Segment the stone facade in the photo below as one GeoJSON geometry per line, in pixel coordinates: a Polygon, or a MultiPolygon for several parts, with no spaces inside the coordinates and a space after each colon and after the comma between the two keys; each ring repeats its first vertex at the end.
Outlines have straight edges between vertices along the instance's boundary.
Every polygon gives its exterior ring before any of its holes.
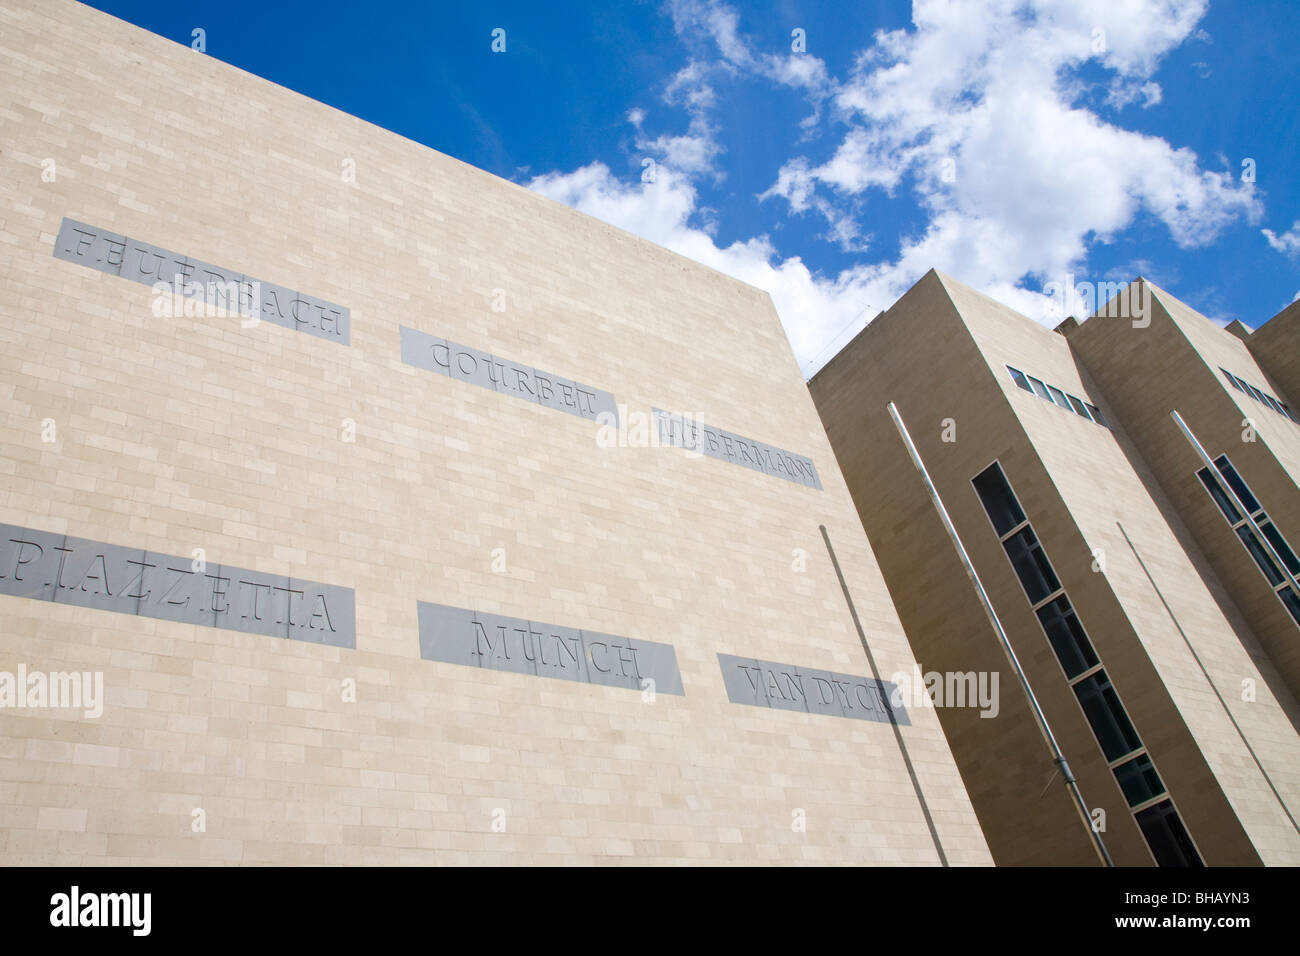
{"type": "MultiPolygon", "coordinates": [[[[809,384],[914,649],[925,671],[1008,670],[1006,656],[885,408],[896,403],[1091,809],[1104,811],[1104,841],[1117,864],[1150,866],[1156,859],[1137,819],[1143,809],[1168,802],[1177,812],[1202,863],[1215,865],[1300,863],[1300,743],[1295,695],[1284,680],[1284,659],[1268,655],[1248,609],[1239,605],[1159,476],[1165,451],[1194,483],[1188,446],[1168,416],[1170,407],[1186,408],[1198,427],[1208,428],[1189,396],[1203,389],[1224,403],[1210,371],[1196,374],[1173,340],[1168,297],[1159,292],[1148,327],[1098,316],[1058,334],[934,271],[864,330],[809,384]],[[1030,598],[972,481],[994,463],[999,464],[1141,743],[1119,760],[1104,753],[1072,683],[1089,673],[1067,674],[1036,613],[1056,598],[1030,598]],[[1127,798],[1114,768],[1138,756],[1152,762],[1165,794],[1135,802],[1127,798]],[[1147,364],[1144,375],[1079,344],[1104,323],[1147,364]],[[1142,430],[1148,419],[1162,429],[1159,446],[1142,430]],[[1017,385],[1009,368],[1045,387],[1017,385]]],[[[967,708],[937,708],[998,864],[1098,863],[1086,824],[1070,802],[1021,688],[1004,679],[1002,712],[990,720],[967,708]]],[[[1241,546],[1231,559],[1258,576],[1241,546]]],[[[1241,352],[1241,341],[1194,317],[1241,352]]],[[[1268,438],[1298,426],[1282,417],[1268,438]]],[[[1274,487],[1261,477],[1260,496],[1274,487]]]]}
{"type": "Polygon", "coordinates": [[[0,859],[5,863],[724,863],[989,864],[990,854],[936,714],[907,708],[906,719],[845,719],[859,698],[843,696],[837,712],[779,707],[801,668],[877,682],[916,663],[769,296],[516,186],[174,43],[65,0],[8,0],[0,10],[0,83],[7,92],[0,135],[0,524],[0,671],[102,674],[103,709],[0,707],[0,859]],[[653,409],[691,416],[729,434],[721,456],[658,442],[653,409]],[[753,704],[732,702],[719,654],[754,665],[753,704]],[[780,449],[809,463],[817,480],[783,480],[780,449]],[[234,303],[191,290],[208,275],[234,283],[234,303]],[[326,631],[313,597],[319,584],[332,614],[326,631]],[[155,274],[191,296],[174,297],[145,281],[155,274]],[[476,628],[462,646],[437,628],[476,628]]]}
{"type": "Polygon", "coordinates": [[[1217,326],[1161,288],[1140,279],[1133,286],[1135,302],[1143,295],[1151,306],[1141,322],[1105,315],[1105,308],[1068,336],[1072,351],[1089,370],[1111,402],[1171,506],[1190,531],[1195,543],[1294,697],[1300,694],[1300,623],[1279,598],[1268,578],[1262,574],[1196,475],[1204,463],[1169,414],[1176,410],[1212,460],[1225,454],[1287,542],[1300,549],[1300,404],[1293,400],[1285,382],[1265,372],[1266,363],[1283,376],[1300,357],[1300,338],[1293,320],[1288,338],[1286,312],[1261,328],[1278,330],[1262,337],[1261,349],[1217,326]],[[1281,412],[1267,400],[1283,403],[1281,412]]]}

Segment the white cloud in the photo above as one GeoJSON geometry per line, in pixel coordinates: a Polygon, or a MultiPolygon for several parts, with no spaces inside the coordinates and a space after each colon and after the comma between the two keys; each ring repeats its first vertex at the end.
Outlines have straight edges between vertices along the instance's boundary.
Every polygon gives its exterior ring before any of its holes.
{"type": "Polygon", "coordinates": [[[821,106],[833,89],[824,62],[808,52],[795,53],[793,49],[786,53],[756,52],[741,34],[737,11],[719,0],[668,0],[667,6],[678,34],[697,54],[697,66],[708,62],[707,71],[730,75],[747,74],[764,78],[775,84],[800,90],[813,110],[800,124],[806,131],[814,128],[821,118],[821,106]],[[709,61],[708,53],[718,53],[718,58],[709,61]]]}
{"type": "Polygon", "coordinates": [[[1117,74],[1117,91],[1133,80],[1134,96],[1156,99],[1159,87],[1145,81],[1163,54],[1186,38],[1204,11],[1204,0],[1065,0],[1037,3],[991,0],[951,4],[937,0],[918,0],[914,5],[915,30],[879,33],[834,98],[851,126],[834,158],[821,166],[804,165],[799,197],[806,207],[813,189],[852,196],[874,188],[892,190],[906,173],[918,175],[917,196],[932,216],[926,234],[903,247],[902,260],[923,249],[932,264],[981,288],[1020,283],[1026,275],[1056,276],[1083,262],[1089,240],[1110,238],[1144,212],[1162,220],[1179,246],[1201,245],[1236,216],[1258,214],[1254,194],[1226,172],[1201,171],[1195,155],[1157,138],[1119,128],[1074,102],[1073,70],[1094,58],[1117,74]]]}
{"type": "Polygon", "coordinates": [[[1163,97],[1162,88],[1155,82],[1138,83],[1128,82],[1117,80],[1111,84],[1107,97],[1107,104],[1118,109],[1129,105],[1140,100],[1143,108],[1149,108],[1161,102],[1163,97]]]}
{"type": "MultiPolygon", "coordinates": [[[[553,173],[535,178],[528,184],[533,190],[769,292],[797,357],[804,367],[813,359],[828,360],[834,352],[825,350],[826,340],[861,312],[864,323],[898,298],[922,272],[906,278],[892,268],[868,267],[846,271],[833,281],[813,274],[799,257],[782,258],[765,235],[720,248],[706,231],[689,223],[698,206],[696,190],[685,178],[670,169],[662,169],[654,184],[627,183],[617,179],[604,164],[594,163],[568,173],[553,173]]],[[[838,337],[840,346],[848,340],[848,332],[838,337]]]]}
{"type": "MultiPolygon", "coordinates": [[[[1109,104],[1158,103],[1161,89],[1151,78],[1164,55],[1192,36],[1207,4],[1198,0],[915,0],[912,29],[877,32],[844,78],[829,77],[823,62],[807,54],[758,53],[742,33],[737,12],[716,0],[671,0],[668,10],[693,59],[669,84],[666,98],[692,117],[686,134],[642,139],[638,145],[662,152],[669,167],[652,188],[621,185],[599,164],[534,179],[533,188],[771,292],[796,354],[811,373],[848,339],[845,324],[863,325],[933,266],[1042,321],[1054,324],[1056,302],[1036,291],[1073,273],[1086,279],[1089,245],[1110,240],[1143,216],[1161,221],[1179,246],[1201,246],[1237,217],[1257,218],[1260,204],[1252,189],[1227,171],[1204,170],[1193,152],[1117,125],[1080,104],[1088,88],[1076,78],[1078,69],[1090,61],[1109,71],[1109,104]],[[742,74],[800,90],[812,108],[805,130],[831,108],[839,141],[825,162],[796,155],[782,163],[771,186],[758,197],[774,212],[787,202],[790,214],[821,216],[828,226],[823,237],[853,251],[867,248],[862,225],[874,194],[890,196],[907,187],[927,218],[919,233],[903,239],[894,258],[858,265],[832,277],[814,274],[799,257],[781,258],[766,234],[720,249],[699,222],[695,181],[717,172],[717,79],[742,74]]],[[[1297,242],[1294,229],[1269,244],[1297,242]]]]}
{"type": "Polygon", "coordinates": [[[1296,220],[1289,230],[1279,235],[1268,229],[1261,230],[1269,245],[1275,250],[1287,256],[1293,256],[1300,255],[1300,220],[1296,220]]]}
{"type": "Polygon", "coordinates": [[[718,0],[670,0],[668,7],[677,33],[687,42],[710,41],[721,56],[721,64],[733,69],[761,75],[783,85],[817,92],[825,89],[828,84],[826,68],[822,60],[807,53],[776,54],[755,52],[740,31],[738,14],[734,9],[718,0]]]}

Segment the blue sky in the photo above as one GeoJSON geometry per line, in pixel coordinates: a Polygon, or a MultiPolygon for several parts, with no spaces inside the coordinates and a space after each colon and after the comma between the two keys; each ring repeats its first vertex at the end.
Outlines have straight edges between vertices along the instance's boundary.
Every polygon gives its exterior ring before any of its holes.
{"type": "Polygon", "coordinates": [[[635,0],[613,4],[317,2],[94,0],[90,5],[189,46],[195,27],[205,30],[206,53],[604,219],[771,292],[805,376],[822,365],[859,329],[933,266],[1052,326],[1066,304],[1044,291],[1073,282],[1080,295],[1069,310],[1083,315],[1090,283],[1126,281],[1141,273],[1220,323],[1236,318],[1257,327],[1300,295],[1300,180],[1297,176],[1300,6],[1296,0],[1007,0],[724,3],[713,0],[635,0]],[[505,30],[505,52],[491,51],[495,29],[505,30]]]}

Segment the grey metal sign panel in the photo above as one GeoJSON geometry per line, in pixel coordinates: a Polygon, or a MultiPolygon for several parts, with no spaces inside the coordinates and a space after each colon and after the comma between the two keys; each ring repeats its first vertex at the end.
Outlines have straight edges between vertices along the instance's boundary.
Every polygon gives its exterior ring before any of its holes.
{"type": "Polygon", "coordinates": [[[177,255],[166,250],[141,241],[132,239],[127,241],[125,258],[120,273],[120,277],[151,286],[159,282],[175,287],[177,274],[181,276],[183,281],[186,274],[186,261],[184,256],[177,255]]]}
{"type": "Polygon", "coordinates": [[[656,408],[652,410],[658,431],[660,443],[701,453],[707,456],[820,490],[823,486],[811,459],[722,429],[700,423],[691,416],[668,412],[656,408]]]}
{"type": "Polygon", "coordinates": [[[186,272],[189,282],[197,286],[195,296],[209,305],[233,311],[237,308],[240,302],[239,293],[243,277],[241,273],[222,268],[199,260],[186,259],[186,272]]]}
{"type": "Polygon", "coordinates": [[[54,245],[54,256],[65,261],[75,262],[108,274],[119,275],[128,251],[128,241],[126,237],[93,227],[65,217],[62,223],[54,245]]]}
{"type": "Polygon", "coordinates": [[[401,358],[404,363],[533,403],[594,421],[604,412],[603,424],[618,425],[618,410],[614,394],[508,359],[403,326],[400,328],[401,358]]]}
{"type": "MultiPolygon", "coordinates": [[[[896,689],[894,683],[818,669],[718,654],[719,663],[729,700],[734,703],[869,721],[890,722],[891,701],[896,689]]],[[[906,710],[900,705],[891,708],[897,724],[910,725],[906,710]]]]}
{"type": "Polygon", "coordinates": [[[420,657],[427,660],[638,690],[653,688],[656,693],[684,696],[684,688],[672,645],[431,603],[417,602],[420,657]]]}
{"type": "MultiPolygon", "coordinates": [[[[458,345],[448,342],[448,350],[445,357],[449,364],[449,374],[452,379],[496,391],[495,379],[492,373],[492,354],[467,346],[458,345]]],[[[435,362],[438,354],[435,352],[435,362]]]]}
{"type": "Polygon", "coordinates": [[[435,348],[438,355],[446,356],[448,347],[446,340],[401,325],[400,330],[400,349],[402,363],[414,366],[446,376],[450,376],[450,367],[445,357],[439,360],[435,354],[435,348]]]}
{"type": "Polygon", "coordinates": [[[254,278],[239,271],[215,265],[64,217],[54,247],[54,257],[151,286],[159,282],[181,289],[182,295],[233,310],[240,305],[269,322],[345,345],[350,345],[350,310],[322,299],[254,278]],[[238,289],[236,304],[231,303],[233,289],[238,289]]]}
{"type": "Polygon", "coordinates": [[[532,367],[498,358],[493,361],[496,380],[495,389],[504,394],[508,394],[528,402],[538,402],[538,373],[532,367]]]}
{"type": "Polygon", "coordinates": [[[297,296],[292,290],[274,283],[260,282],[255,285],[250,282],[247,286],[250,300],[255,300],[258,305],[257,313],[261,320],[287,328],[293,328],[292,303],[297,296]]]}
{"type": "Polygon", "coordinates": [[[275,576],[224,565],[197,565],[189,559],[9,525],[0,525],[0,593],[57,603],[350,648],[355,648],[355,598],[351,588],[275,576]]]}

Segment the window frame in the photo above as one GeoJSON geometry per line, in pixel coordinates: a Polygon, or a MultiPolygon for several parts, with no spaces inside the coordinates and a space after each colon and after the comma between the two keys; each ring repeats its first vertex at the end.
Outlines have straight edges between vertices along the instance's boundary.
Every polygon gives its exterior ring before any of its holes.
{"type": "Polygon", "coordinates": [[[1096,405],[1091,403],[1085,403],[1089,413],[1097,424],[1108,429],[1111,428],[1109,421],[1096,405]]]}
{"type": "Polygon", "coordinates": [[[1070,682],[1070,686],[1089,726],[1092,730],[1109,768],[1126,761],[1146,748],[1108,672],[1100,664],[1070,682]],[[1118,714],[1131,734],[1132,746],[1112,757],[1108,753],[1084,704],[1080,689],[1086,683],[1090,683],[1095,689],[1095,698],[1106,705],[1106,711],[1121,732],[1121,736],[1128,737],[1115,719],[1118,714]],[[1113,701],[1114,707],[1106,695],[1108,690],[1113,701]],[[1100,681],[1105,681],[1105,687],[1101,686],[1100,681]]]}
{"type": "Polygon", "coordinates": [[[1066,395],[1063,390],[1049,384],[1047,386],[1052,397],[1053,404],[1063,408],[1068,411],[1073,411],[1066,395]]]}
{"type": "MultiPolygon", "coordinates": [[[[1156,809],[1163,803],[1169,803],[1169,809],[1161,815],[1162,821],[1172,817],[1176,819],[1184,837],[1195,855],[1195,861],[1185,861],[1185,866],[1201,868],[1206,866],[1204,858],[1194,838],[1184,822],[1172,798],[1166,800],[1154,801],[1145,807],[1140,813],[1146,813],[1156,809]]],[[[1151,842],[1141,820],[1137,820],[1139,813],[1134,813],[1134,819],[1157,866],[1163,866],[1151,848],[1151,842]]]]}
{"type": "Polygon", "coordinates": [[[1087,411],[1085,403],[1075,395],[1067,393],[1067,397],[1075,414],[1089,421],[1093,421],[1090,415],[1087,411]]]}
{"type": "Polygon", "coordinates": [[[1035,393],[1028,380],[1028,376],[1022,371],[1007,364],[1006,367],[1014,384],[1020,389],[1028,392],[1032,395],[1035,393]]]}
{"type": "MultiPolygon", "coordinates": [[[[1030,600],[1030,606],[1061,674],[1116,786],[1120,798],[1136,824],[1138,814],[1168,802],[1173,817],[1196,855],[1196,863],[1204,865],[1203,858],[1146,746],[1101,658],[1046,552],[1000,460],[995,458],[970,478],[971,488],[1026,600],[1030,600]],[[1026,530],[1032,535],[1045,563],[1060,586],[1037,603],[1032,601],[1005,545],[1008,540],[1026,530]],[[1119,714],[1137,746],[1111,760],[1077,689],[1086,681],[1095,680],[1099,675],[1105,680],[1106,688],[1097,687],[1097,695],[1103,702],[1113,722],[1119,714]],[[1083,642],[1080,646],[1090,651],[1094,662],[1072,677],[1067,673],[1060,654],[1044,624],[1041,612],[1055,602],[1063,602],[1067,610],[1061,616],[1063,620],[1072,614],[1083,642]],[[999,532],[975,481],[995,467],[1014,507],[1013,513],[1024,517],[1003,533],[999,532]],[[1134,803],[1120,778],[1119,769],[1144,758],[1161,791],[1134,803]],[[1105,698],[1108,688],[1110,699],[1105,698]]],[[[1153,863],[1159,863],[1146,832],[1138,826],[1153,863]]]]}
{"type": "Polygon", "coordinates": [[[1274,395],[1255,386],[1219,365],[1219,370],[1234,388],[1256,401],[1264,405],[1283,417],[1295,423],[1300,425],[1300,417],[1287,405],[1274,395]]]}
{"type": "Polygon", "coordinates": [[[1226,377],[1233,388],[1241,392],[1246,393],[1246,391],[1241,384],[1232,373],[1221,367],[1219,369],[1225,377],[1226,377]]]}
{"type": "Polygon", "coordinates": [[[1214,509],[1227,524],[1232,534],[1271,589],[1295,625],[1300,629],[1300,600],[1293,606],[1285,594],[1292,593],[1291,578],[1300,578],[1285,559],[1288,554],[1300,564],[1300,555],[1288,541],[1229,457],[1224,453],[1212,458],[1213,472],[1203,465],[1195,471],[1195,477],[1210,499],[1214,509]],[[1237,517],[1234,521],[1209,486],[1210,480],[1223,492],[1237,517]],[[1274,548],[1283,565],[1278,565],[1268,547],[1261,543],[1252,522],[1274,548]],[[1276,542],[1264,532],[1266,526],[1272,530],[1283,547],[1278,547],[1276,542]],[[1252,538],[1258,546],[1258,553],[1249,545],[1252,538]],[[1270,566],[1276,573],[1278,580],[1269,571],[1270,566]],[[1249,503],[1254,503],[1254,510],[1250,510],[1249,503]],[[1235,480],[1229,479],[1228,472],[1235,480]]]}
{"type": "Polygon", "coordinates": [[[1010,377],[1018,388],[1102,427],[1110,429],[1110,423],[1095,405],[1041,379],[1008,364],[1004,363],[1010,377]]]}

